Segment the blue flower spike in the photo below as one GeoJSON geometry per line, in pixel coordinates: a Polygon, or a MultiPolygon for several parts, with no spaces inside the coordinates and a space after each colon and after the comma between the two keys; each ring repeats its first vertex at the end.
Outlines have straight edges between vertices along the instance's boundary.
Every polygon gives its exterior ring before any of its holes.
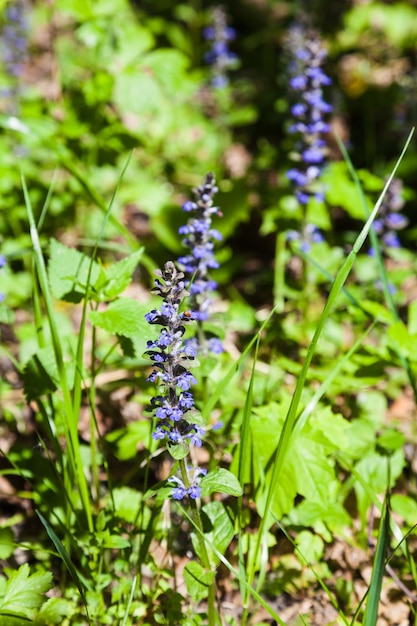
{"type": "MultiPolygon", "coordinates": [[[[179,234],[184,236],[183,243],[189,250],[189,254],[179,257],[178,262],[186,277],[186,287],[190,293],[190,299],[194,317],[200,323],[208,320],[212,299],[211,295],[217,288],[217,283],[210,277],[210,270],[220,267],[214,255],[214,246],[216,241],[220,241],[222,237],[220,233],[212,227],[212,216],[222,216],[220,209],[214,205],[214,196],[218,190],[213,173],[208,173],[202,185],[193,190],[195,197],[193,201],[187,200],[181,208],[190,216],[187,223],[179,228],[179,234]]],[[[224,350],[218,338],[212,338],[207,340],[205,348],[217,355],[224,350]]],[[[204,347],[199,345],[196,339],[194,343],[196,350],[204,347]]]]}
{"type": "Polygon", "coordinates": [[[227,25],[227,18],[223,7],[215,7],[212,12],[212,25],[205,28],[203,32],[204,38],[211,42],[211,49],[205,54],[204,59],[206,63],[212,65],[212,84],[215,88],[220,89],[226,87],[228,83],[227,71],[235,65],[237,60],[237,55],[229,50],[229,42],[235,39],[236,33],[234,29],[227,25]]]}
{"type": "MultiPolygon", "coordinates": [[[[189,370],[195,359],[197,353],[193,344],[183,339],[187,324],[199,317],[191,310],[181,310],[182,303],[189,294],[185,287],[184,274],[178,270],[173,262],[166,262],[164,269],[155,271],[157,277],[152,292],[162,298],[162,305],[146,314],[145,318],[149,324],[161,326],[158,338],[147,342],[147,349],[145,353],[153,363],[154,368],[146,381],[159,383],[158,389],[159,393],[151,399],[151,404],[157,423],[152,435],[154,440],[166,441],[168,449],[174,458],[180,460],[186,457],[191,445],[201,447],[205,432],[201,425],[201,417],[194,405],[194,399],[191,388],[197,381],[189,370]]],[[[198,498],[200,494],[198,484],[192,481],[205,471],[194,467],[189,487],[185,487],[182,481],[174,476],[170,480],[176,484],[172,494],[173,499],[181,499],[187,495],[192,498],[198,498]]]]}
{"type": "MultiPolygon", "coordinates": [[[[290,68],[292,74],[289,84],[294,97],[296,101],[290,109],[294,120],[288,131],[295,136],[295,151],[296,165],[287,171],[287,177],[293,185],[295,197],[302,207],[306,207],[312,197],[321,202],[324,198],[323,190],[318,183],[319,178],[326,159],[326,143],[322,135],[329,132],[330,126],[325,118],[332,111],[332,107],[324,98],[323,88],[331,84],[331,80],[322,69],[327,54],[316,32],[297,25],[290,31],[290,46],[292,50],[293,58],[290,68]]],[[[307,224],[298,237],[291,233],[286,237],[290,240],[300,239],[300,248],[305,252],[309,250],[312,243],[324,240],[315,224],[307,224]]]]}

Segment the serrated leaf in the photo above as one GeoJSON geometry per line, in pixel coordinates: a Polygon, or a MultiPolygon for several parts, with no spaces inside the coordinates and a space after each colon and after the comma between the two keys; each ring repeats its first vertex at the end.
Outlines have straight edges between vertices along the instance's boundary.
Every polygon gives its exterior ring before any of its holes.
{"type": "Polygon", "coordinates": [[[199,602],[207,597],[209,586],[213,583],[215,572],[206,571],[201,564],[195,561],[190,561],[184,569],[184,579],[186,583],[188,593],[194,602],[199,602]]]}
{"type": "Polygon", "coordinates": [[[116,263],[112,264],[103,270],[103,275],[98,282],[96,286],[97,295],[97,299],[101,301],[112,300],[124,291],[131,281],[132,275],[138,264],[144,252],[144,248],[142,248],[116,263]]]}
{"type": "MultiPolygon", "coordinates": [[[[207,548],[211,553],[211,561],[215,563],[220,561],[214,552],[210,550],[209,544],[211,544],[222,554],[224,554],[234,535],[234,523],[229,510],[225,507],[223,503],[218,501],[206,503],[202,509],[202,518],[204,535],[207,539],[207,548]]],[[[200,559],[202,558],[200,544],[195,533],[192,533],[192,539],[194,548],[200,559]]]]}
{"type": "MultiPolygon", "coordinates": [[[[297,492],[309,500],[321,501],[325,505],[335,497],[330,492],[336,478],[332,452],[348,446],[348,436],[346,435],[349,425],[341,416],[335,417],[325,408],[319,406],[313,419],[307,421],[303,428],[290,443],[290,449],[281,472],[281,479],[273,485],[273,496],[270,507],[271,512],[278,519],[291,511],[297,492]]],[[[263,486],[257,489],[256,502],[259,511],[263,511],[266,500],[265,495],[272,477],[271,459],[275,452],[286,411],[285,401],[281,404],[273,403],[255,409],[251,419],[253,454],[252,462],[254,483],[263,486]]]]}
{"type": "Polygon", "coordinates": [[[303,530],[297,536],[295,542],[303,557],[310,565],[318,562],[322,558],[324,550],[324,543],[321,537],[309,531],[303,530]]]}
{"type": "Polygon", "coordinates": [[[212,493],[223,493],[235,496],[237,497],[243,494],[242,488],[236,476],[229,471],[223,468],[219,468],[210,472],[201,480],[200,484],[202,491],[202,495],[206,496],[212,493]]]}
{"type": "Polygon", "coordinates": [[[101,328],[113,334],[126,337],[132,339],[136,354],[140,355],[146,350],[146,342],[150,339],[154,339],[158,333],[158,329],[149,325],[144,316],[149,310],[149,304],[142,304],[130,298],[120,298],[109,304],[106,310],[102,312],[93,311],[89,313],[89,318],[93,325],[101,328]]]}
{"type": "Polygon", "coordinates": [[[167,447],[168,450],[173,459],[177,460],[181,460],[188,456],[190,447],[188,441],[184,441],[180,443],[176,443],[168,442],[167,447]]]}
{"type": "Polygon", "coordinates": [[[54,392],[57,388],[59,378],[55,358],[53,347],[48,347],[40,350],[32,356],[26,364],[23,371],[23,378],[24,390],[27,401],[36,399],[45,394],[54,392]]]}
{"type": "Polygon", "coordinates": [[[69,619],[73,614],[75,610],[74,604],[64,598],[49,598],[42,606],[36,618],[35,623],[44,626],[44,624],[53,625],[58,625],[63,624],[64,618],[69,619]]]}
{"type": "Polygon", "coordinates": [[[0,602],[0,613],[11,612],[18,616],[31,617],[33,609],[39,608],[44,600],[43,595],[51,588],[52,576],[52,572],[37,572],[31,575],[28,564],[24,564],[16,571],[12,573],[6,585],[5,595],[0,602]]]}
{"type": "MultiPolygon", "coordinates": [[[[60,299],[72,302],[80,302],[88,290],[87,285],[89,271],[91,260],[88,256],[80,252],[74,248],[70,248],[51,238],[50,245],[50,258],[48,266],[48,276],[52,294],[56,299],[60,299]]],[[[92,263],[89,288],[93,288],[99,280],[103,280],[103,271],[99,264],[94,261],[92,263]]]]}
{"type": "Polygon", "coordinates": [[[289,518],[294,525],[309,526],[314,527],[318,524],[325,524],[333,532],[339,533],[351,523],[351,519],[341,503],[321,500],[322,501],[310,500],[304,500],[290,513],[289,518]]]}
{"type": "MultiPolygon", "coordinates": [[[[28,401],[36,399],[45,394],[54,392],[59,385],[59,377],[54,350],[52,346],[48,346],[40,349],[29,359],[24,368],[23,373],[24,391],[28,401]]],[[[70,387],[74,376],[74,361],[70,360],[65,362],[67,380],[70,387]]]]}

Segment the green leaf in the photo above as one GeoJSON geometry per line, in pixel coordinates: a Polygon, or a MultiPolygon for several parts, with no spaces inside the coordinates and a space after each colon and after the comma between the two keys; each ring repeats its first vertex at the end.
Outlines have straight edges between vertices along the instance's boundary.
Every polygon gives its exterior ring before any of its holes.
{"type": "Polygon", "coordinates": [[[141,494],[137,491],[128,487],[122,487],[120,488],[115,488],[112,493],[116,516],[130,523],[133,523],[137,517],[141,502],[141,494]]]}
{"type": "MultiPolygon", "coordinates": [[[[21,617],[16,617],[12,615],[0,615],[0,626],[27,626],[32,623],[33,624],[32,620],[27,619],[29,618],[21,617]]],[[[41,625],[44,626],[44,624],[41,625]]]]}
{"type": "Polygon", "coordinates": [[[173,443],[169,441],[167,445],[168,450],[173,459],[177,460],[181,460],[187,457],[189,453],[190,446],[187,440],[180,443],[173,443]]]}
{"type": "Polygon", "coordinates": [[[384,501],[380,523],[375,558],[373,566],[367,604],[366,608],[364,626],[376,626],[378,618],[378,610],[380,599],[383,578],[385,570],[385,560],[387,555],[387,551],[389,543],[390,518],[389,503],[389,494],[387,493],[384,501]]]}
{"type": "Polygon", "coordinates": [[[413,526],[416,522],[417,518],[417,504],[416,500],[409,496],[401,494],[395,494],[391,496],[391,505],[393,512],[401,516],[409,526],[413,526]]]}
{"type": "Polygon", "coordinates": [[[146,446],[155,441],[150,437],[151,420],[147,421],[143,420],[138,420],[127,424],[126,427],[113,431],[106,435],[106,440],[113,444],[114,443],[117,448],[115,454],[119,460],[127,460],[132,458],[137,455],[139,441],[146,446]]]}
{"type": "Polygon", "coordinates": [[[388,429],[383,432],[377,439],[377,446],[380,452],[386,455],[391,455],[394,451],[402,448],[406,441],[404,434],[396,430],[388,429]]]}
{"type": "Polygon", "coordinates": [[[356,495],[358,509],[362,522],[366,524],[367,513],[374,494],[384,493],[388,487],[393,486],[403,470],[405,461],[404,456],[404,451],[398,448],[389,458],[374,452],[364,456],[355,466],[355,479],[354,487],[356,495]],[[390,470],[390,484],[387,486],[387,472],[388,462],[390,470]]]}
{"type": "MultiPolygon", "coordinates": [[[[216,501],[207,503],[202,509],[202,519],[205,539],[207,538],[206,546],[211,553],[211,561],[215,563],[219,563],[219,559],[214,550],[210,550],[210,544],[217,549],[219,553],[224,554],[234,535],[234,522],[229,510],[225,506],[222,502],[216,501]]],[[[200,544],[195,533],[192,533],[193,547],[201,560],[200,544]]]]}
{"type": "Polygon", "coordinates": [[[49,598],[42,606],[36,618],[35,623],[37,626],[54,625],[59,625],[63,623],[65,619],[69,619],[74,614],[75,610],[74,604],[67,600],[62,598],[49,598]]]}
{"type": "Polygon", "coordinates": [[[191,561],[186,566],[184,570],[184,579],[186,583],[188,593],[194,602],[199,602],[208,596],[208,590],[214,579],[215,572],[206,571],[201,564],[195,561],[191,561]]]}
{"type": "Polygon", "coordinates": [[[345,528],[349,526],[351,522],[349,515],[341,504],[328,498],[322,500],[304,499],[289,515],[289,519],[292,524],[300,526],[310,526],[316,529],[316,533],[320,531],[322,524],[325,524],[333,533],[339,533],[343,532],[345,528]]]}
{"type": "Polygon", "coordinates": [[[143,497],[145,501],[146,500],[152,497],[156,496],[155,500],[157,504],[163,504],[167,499],[171,497],[173,488],[172,482],[170,485],[166,480],[155,485],[151,488],[146,491],[143,497]]]}
{"type": "Polygon", "coordinates": [[[9,528],[0,528],[0,559],[6,559],[10,557],[14,550],[14,538],[13,531],[9,528]]]}
{"type": "Polygon", "coordinates": [[[131,281],[133,273],[143,255],[144,248],[142,248],[116,263],[112,264],[103,270],[103,274],[97,284],[95,288],[97,292],[97,299],[101,301],[111,300],[124,291],[131,281]]]}
{"type": "Polygon", "coordinates": [[[121,335],[127,337],[144,336],[147,340],[150,330],[150,326],[144,317],[149,310],[149,304],[142,304],[130,298],[120,298],[109,304],[108,308],[104,311],[100,312],[93,311],[89,313],[89,318],[93,325],[101,328],[115,335],[121,335]]]}
{"type": "Polygon", "coordinates": [[[324,543],[321,537],[306,530],[299,532],[296,538],[295,543],[304,558],[311,564],[317,563],[322,558],[324,551],[324,543]]]}
{"type": "Polygon", "coordinates": [[[237,497],[242,495],[243,491],[241,486],[236,476],[229,471],[223,468],[219,468],[210,472],[201,480],[200,484],[202,491],[202,495],[206,496],[212,493],[223,493],[235,496],[237,497]]]}
{"type": "MultiPolygon", "coordinates": [[[[52,346],[48,346],[38,350],[29,360],[24,367],[23,378],[25,394],[28,401],[36,399],[45,394],[52,393],[60,386],[60,379],[56,362],[56,356],[52,346]]],[[[65,361],[65,371],[67,382],[70,388],[73,378],[75,365],[73,359],[65,361]]]]}
{"type": "Polygon", "coordinates": [[[417,356],[417,334],[411,334],[401,320],[391,325],[391,326],[388,330],[388,336],[391,342],[395,344],[395,349],[400,352],[404,356],[416,362],[417,356]]]}
{"type": "MultiPolygon", "coordinates": [[[[91,261],[89,257],[74,248],[70,248],[51,238],[50,245],[50,258],[48,266],[48,276],[52,295],[57,299],[61,299],[72,302],[80,302],[87,292],[87,283],[91,261]]],[[[91,269],[90,282],[90,287],[94,287],[98,280],[102,278],[103,269],[93,260],[91,269]]]]}
{"type": "Polygon", "coordinates": [[[13,613],[17,616],[21,616],[30,618],[32,615],[32,610],[40,607],[44,599],[44,594],[51,588],[52,576],[52,572],[38,572],[30,575],[28,564],[24,564],[17,570],[13,572],[7,582],[4,596],[0,602],[0,613],[13,613]]]}
{"type": "MultiPolygon", "coordinates": [[[[363,207],[358,200],[358,193],[355,184],[352,180],[347,165],[343,161],[339,161],[328,166],[323,173],[322,179],[323,183],[326,187],[326,200],[332,205],[343,207],[350,216],[355,219],[363,220],[363,207]]],[[[367,198],[368,206],[372,206],[367,198]]]]}
{"type": "Polygon", "coordinates": [[[113,549],[122,549],[130,547],[131,543],[125,538],[118,535],[110,535],[104,539],[103,544],[102,542],[103,547],[113,549]]]}
{"type": "Polygon", "coordinates": [[[187,71],[190,61],[188,57],[178,50],[166,48],[159,48],[159,49],[151,51],[144,56],[142,62],[145,69],[156,79],[158,83],[163,85],[165,89],[174,94],[179,90],[185,86],[189,79],[189,75],[187,71]]]}
{"type": "Polygon", "coordinates": [[[84,602],[84,589],[83,584],[87,586],[85,579],[81,580],[81,576],[74,565],[68,552],[53,529],[48,522],[38,510],[36,512],[49,537],[53,543],[69,572],[77,587],[84,602]]]}
{"type": "Polygon", "coordinates": [[[29,360],[26,364],[23,371],[23,376],[24,390],[27,401],[36,399],[47,393],[52,393],[56,390],[59,383],[59,377],[53,347],[48,347],[40,350],[34,355],[29,360]]]}
{"type": "Polygon", "coordinates": [[[250,424],[252,439],[252,460],[247,465],[252,468],[252,477],[246,474],[244,481],[256,483],[256,503],[259,511],[263,511],[266,500],[265,494],[269,488],[273,490],[270,509],[277,519],[290,512],[297,494],[303,495],[308,501],[321,502],[325,510],[335,499],[334,486],[337,482],[332,454],[340,449],[347,447],[349,439],[346,434],[350,424],[340,416],[333,413],[330,408],[317,406],[313,417],[308,420],[289,444],[289,452],[279,481],[272,484],[273,474],[271,463],[280,436],[289,398],[285,398],[281,404],[271,403],[253,410],[250,424]]]}

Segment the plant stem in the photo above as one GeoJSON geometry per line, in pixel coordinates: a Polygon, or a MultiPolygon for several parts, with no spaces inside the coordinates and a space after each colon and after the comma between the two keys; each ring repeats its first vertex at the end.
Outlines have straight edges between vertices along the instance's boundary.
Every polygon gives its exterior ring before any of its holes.
{"type": "MultiPolygon", "coordinates": [[[[199,505],[196,500],[190,497],[190,505],[194,521],[198,529],[197,536],[199,544],[202,563],[205,568],[210,571],[212,570],[212,566],[205,542],[202,522],[200,514],[199,505]]],[[[215,626],[219,623],[216,608],[215,581],[209,585],[208,594],[208,626],[215,626]]],[[[185,459],[179,460],[179,465],[183,482],[188,489],[190,485],[185,459]]]]}

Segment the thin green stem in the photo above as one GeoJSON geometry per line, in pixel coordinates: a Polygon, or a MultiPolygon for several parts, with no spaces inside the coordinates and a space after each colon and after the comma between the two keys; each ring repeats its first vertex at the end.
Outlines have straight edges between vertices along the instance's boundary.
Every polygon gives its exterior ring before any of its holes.
{"type": "Polygon", "coordinates": [[[90,395],[90,410],[91,414],[90,425],[90,438],[92,483],[94,488],[93,493],[93,499],[95,499],[95,509],[98,514],[100,505],[99,500],[99,478],[98,455],[96,432],[95,408],[96,404],[96,385],[95,381],[96,377],[96,369],[95,365],[96,359],[96,328],[93,324],[92,330],[91,349],[91,371],[89,395],[90,395]]]}
{"type": "MultiPolygon", "coordinates": [[[[203,566],[209,571],[212,571],[212,566],[205,542],[202,522],[200,514],[199,505],[195,499],[190,498],[190,506],[195,524],[199,531],[197,534],[203,566]]],[[[216,608],[216,604],[215,581],[209,585],[208,596],[208,622],[209,626],[215,626],[219,623],[216,608]]],[[[181,459],[179,464],[182,480],[187,490],[190,486],[190,484],[185,459],[181,459]]]]}

